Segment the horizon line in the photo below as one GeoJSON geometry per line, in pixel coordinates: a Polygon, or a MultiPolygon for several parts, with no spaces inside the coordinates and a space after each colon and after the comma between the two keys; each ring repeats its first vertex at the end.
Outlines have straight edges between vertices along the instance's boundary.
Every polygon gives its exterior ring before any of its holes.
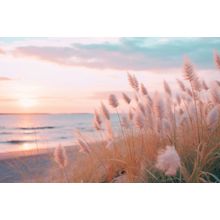
{"type": "Polygon", "coordinates": [[[57,113],[49,113],[45,112],[44,114],[44,112],[40,113],[21,113],[23,112],[15,113],[6,113],[2,112],[4,113],[0,113],[0,115],[20,115],[18,114],[22,115],[26,115],[24,114],[29,115],[45,115],[60,114],[94,114],[90,112],[83,112],[69,113],[64,113],[66,112],[62,113],[63,112],[57,113]]]}

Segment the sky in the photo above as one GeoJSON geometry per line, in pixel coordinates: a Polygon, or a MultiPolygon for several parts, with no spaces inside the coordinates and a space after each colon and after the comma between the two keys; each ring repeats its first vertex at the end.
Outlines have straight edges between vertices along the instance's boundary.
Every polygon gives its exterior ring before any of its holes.
{"type": "Polygon", "coordinates": [[[172,88],[176,88],[176,78],[182,79],[182,71],[183,59],[187,56],[194,65],[197,72],[202,78],[208,81],[215,79],[220,79],[220,75],[216,69],[213,60],[213,50],[220,52],[220,38],[35,38],[17,37],[15,38],[0,38],[0,113],[66,113],[93,112],[94,109],[99,106],[101,101],[106,102],[109,94],[113,93],[119,95],[122,91],[129,92],[131,90],[127,81],[127,73],[135,74],[138,79],[147,87],[149,91],[162,90],[163,79],[170,84],[172,88]]]}

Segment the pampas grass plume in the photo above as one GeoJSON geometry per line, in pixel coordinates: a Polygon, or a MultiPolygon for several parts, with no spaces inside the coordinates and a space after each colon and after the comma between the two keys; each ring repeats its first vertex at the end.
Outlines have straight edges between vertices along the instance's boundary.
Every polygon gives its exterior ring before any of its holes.
{"type": "Polygon", "coordinates": [[[211,100],[213,103],[214,104],[220,104],[220,90],[218,86],[216,86],[218,85],[214,83],[212,84],[211,85],[211,89],[210,87],[209,93],[211,100]]]}
{"type": "Polygon", "coordinates": [[[83,141],[82,139],[79,139],[77,140],[80,147],[80,152],[86,153],[89,154],[90,153],[90,149],[88,144],[83,141]]]}
{"type": "Polygon", "coordinates": [[[119,104],[117,99],[115,95],[111,94],[109,97],[109,103],[113,108],[117,108],[119,104]]]}
{"type": "Polygon", "coordinates": [[[209,88],[204,80],[202,82],[202,86],[204,90],[208,90],[209,88]]]}
{"type": "Polygon", "coordinates": [[[110,120],[110,115],[108,110],[104,104],[102,102],[101,104],[101,109],[102,113],[105,118],[105,119],[110,120]]]}
{"type": "Polygon", "coordinates": [[[148,92],[146,88],[142,82],[141,85],[141,91],[142,95],[148,95],[148,92]]]}
{"type": "Polygon", "coordinates": [[[185,58],[183,69],[183,74],[185,75],[183,75],[186,80],[192,81],[194,79],[195,75],[193,66],[188,58],[185,58]]]}
{"type": "Polygon", "coordinates": [[[128,120],[126,116],[122,116],[121,120],[123,121],[121,122],[123,127],[127,129],[129,128],[129,124],[128,120]]]}
{"type": "Polygon", "coordinates": [[[186,89],[184,84],[181,80],[177,79],[176,80],[180,88],[184,93],[186,90],[186,89]]]}
{"type": "Polygon", "coordinates": [[[135,76],[130,74],[129,72],[128,75],[128,80],[130,84],[130,85],[134,90],[138,91],[139,89],[139,84],[135,76]]]}
{"type": "Polygon", "coordinates": [[[54,153],[54,157],[55,163],[56,161],[58,165],[62,168],[63,168],[67,165],[67,161],[68,162],[66,153],[65,148],[60,145],[55,149],[54,153]]]}
{"type": "Polygon", "coordinates": [[[210,112],[208,114],[206,119],[207,121],[207,125],[209,129],[213,130],[217,127],[219,119],[219,105],[216,105],[216,106],[212,108],[210,112]]]}
{"type": "Polygon", "coordinates": [[[132,122],[134,115],[131,109],[129,109],[128,116],[129,116],[129,120],[131,120],[132,122]]]}
{"type": "Polygon", "coordinates": [[[158,169],[165,173],[165,175],[170,176],[175,176],[177,171],[180,167],[180,158],[174,146],[166,146],[166,148],[164,150],[160,151],[157,158],[156,167],[158,169]]]}
{"type": "Polygon", "coordinates": [[[97,111],[95,110],[94,114],[93,125],[96,130],[101,130],[101,126],[102,122],[100,117],[97,111]]]}
{"type": "Polygon", "coordinates": [[[130,104],[131,100],[128,96],[129,95],[126,95],[123,91],[122,96],[124,100],[127,104],[130,104]]]}
{"type": "Polygon", "coordinates": [[[170,96],[172,96],[172,93],[169,85],[164,79],[164,82],[163,83],[165,92],[170,96]]]}
{"type": "Polygon", "coordinates": [[[193,87],[196,91],[200,91],[202,87],[202,85],[198,77],[196,76],[195,75],[192,81],[192,85],[193,87]]]}
{"type": "Polygon", "coordinates": [[[164,114],[165,109],[163,100],[161,98],[159,93],[157,91],[154,96],[153,103],[154,107],[153,105],[155,115],[159,118],[162,119],[164,114]]]}
{"type": "Polygon", "coordinates": [[[134,120],[136,121],[134,121],[137,128],[142,129],[144,126],[144,120],[142,114],[140,112],[136,112],[138,113],[136,114],[134,120]]]}
{"type": "Polygon", "coordinates": [[[138,102],[138,107],[142,114],[145,115],[146,114],[145,109],[142,103],[140,102],[138,102]]]}
{"type": "Polygon", "coordinates": [[[214,60],[216,65],[219,70],[220,68],[220,57],[218,53],[217,52],[216,50],[214,53],[214,60]]]}

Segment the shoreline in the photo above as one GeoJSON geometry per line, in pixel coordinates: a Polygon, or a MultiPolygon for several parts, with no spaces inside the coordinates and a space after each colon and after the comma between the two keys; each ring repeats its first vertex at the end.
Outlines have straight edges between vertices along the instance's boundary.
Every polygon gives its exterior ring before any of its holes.
{"type": "MultiPolygon", "coordinates": [[[[19,151],[4,153],[0,153],[0,183],[20,183],[25,182],[23,183],[33,182],[31,183],[38,182],[46,182],[44,183],[50,182],[50,177],[49,173],[53,168],[54,172],[58,172],[59,168],[53,159],[53,153],[56,148],[46,148],[46,149],[19,151]]],[[[66,152],[70,163],[74,163],[75,159],[79,152],[75,144],[71,146],[65,146],[66,152]]]]}
{"type": "MultiPolygon", "coordinates": [[[[45,154],[49,154],[54,152],[55,148],[51,148],[53,147],[49,148],[43,148],[27,150],[14,151],[4,152],[0,153],[0,163],[2,160],[13,159],[25,157],[40,155],[45,154]]],[[[77,147],[77,145],[70,145],[68,146],[64,146],[64,147],[68,152],[72,147],[73,149],[77,147]]]]}

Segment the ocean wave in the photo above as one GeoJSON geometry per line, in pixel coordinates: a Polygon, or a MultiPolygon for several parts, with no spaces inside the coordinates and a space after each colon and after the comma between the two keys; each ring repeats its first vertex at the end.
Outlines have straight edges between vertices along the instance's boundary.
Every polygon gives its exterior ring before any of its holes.
{"type": "Polygon", "coordinates": [[[60,139],[67,139],[69,138],[65,136],[61,136],[63,137],[60,137],[60,139]]]}
{"type": "Polygon", "coordinates": [[[0,141],[0,144],[21,144],[30,143],[34,143],[37,141],[35,140],[11,140],[7,141],[0,141]]]}
{"type": "Polygon", "coordinates": [[[0,132],[0,135],[9,135],[14,134],[14,132],[0,132]]]}
{"type": "Polygon", "coordinates": [[[15,129],[24,130],[40,130],[49,129],[53,129],[57,127],[53,126],[43,126],[41,127],[18,127],[15,129]]]}
{"type": "Polygon", "coordinates": [[[89,127],[81,127],[79,126],[75,128],[79,129],[78,130],[90,132],[94,131],[95,130],[89,127]]]}

